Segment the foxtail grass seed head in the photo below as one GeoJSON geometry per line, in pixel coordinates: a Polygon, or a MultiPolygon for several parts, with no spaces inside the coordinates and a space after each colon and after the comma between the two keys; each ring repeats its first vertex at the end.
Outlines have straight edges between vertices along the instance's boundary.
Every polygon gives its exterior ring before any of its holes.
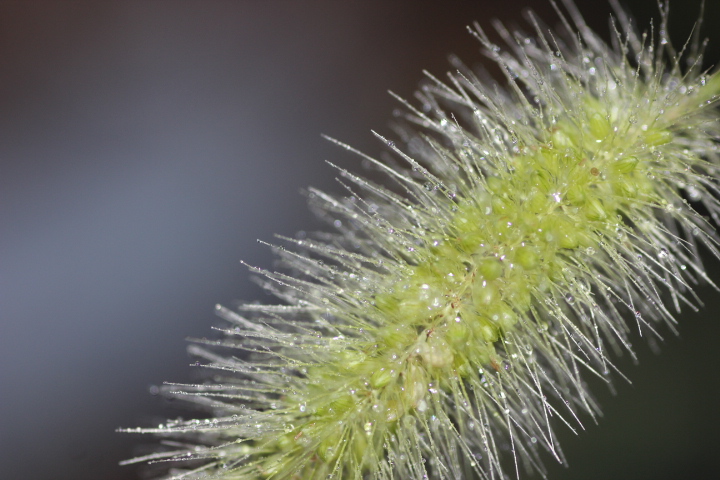
{"type": "Polygon", "coordinates": [[[652,339],[674,325],[679,308],[700,304],[690,287],[700,281],[710,282],[699,259],[699,246],[718,256],[718,193],[720,123],[716,104],[720,90],[720,75],[702,71],[702,47],[696,36],[676,50],[666,36],[668,7],[662,5],[659,25],[639,33],[616,3],[610,45],[588,28],[572,0],[557,9],[562,28],[554,32],[530,15],[530,34],[494,25],[504,43],[496,46],[478,23],[468,29],[506,76],[502,86],[459,64],[443,81],[429,74],[414,103],[398,98],[406,112],[392,139],[376,134],[399,162],[389,165],[331,139],[386,174],[387,184],[378,184],[338,168],[345,198],[310,189],[310,205],[332,225],[332,231],[300,239],[282,238],[274,248],[284,267],[280,272],[251,267],[280,305],[247,304],[233,310],[218,305],[217,313],[226,323],[221,341],[196,341],[189,351],[214,375],[206,384],[166,386],[166,394],[187,399],[211,412],[207,419],[170,421],[156,428],[128,429],[161,437],[165,450],[129,461],[169,464],[161,479],[499,479],[519,477],[525,470],[543,473],[544,456],[565,462],[553,429],[579,430],[600,411],[586,387],[588,376],[607,382],[619,375],[611,360],[615,354],[630,353],[633,332],[652,339]]]}

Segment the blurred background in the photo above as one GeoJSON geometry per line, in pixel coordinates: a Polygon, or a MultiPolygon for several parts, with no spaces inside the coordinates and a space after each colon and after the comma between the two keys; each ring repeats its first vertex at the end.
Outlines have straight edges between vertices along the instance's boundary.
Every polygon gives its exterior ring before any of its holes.
{"type": "MultiPolygon", "coordinates": [[[[116,466],[152,438],[113,432],[117,427],[154,426],[162,418],[193,414],[150,393],[161,381],[191,381],[185,337],[211,335],[214,304],[246,300],[273,301],[249,280],[239,261],[270,268],[273,257],[256,239],[272,241],[272,235],[322,228],[308,211],[299,190],[310,185],[341,193],[326,159],[360,172],[360,161],[319,138],[323,132],[373,155],[383,150],[369,129],[387,133],[392,111],[398,106],[385,91],[411,97],[424,68],[439,76],[449,69],[448,54],[456,54],[470,65],[485,61],[464,27],[475,19],[488,28],[491,17],[526,26],[520,12],[531,6],[552,26],[558,22],[546,0],[404,1],[262,0],[212,1],[36,1],[0,1],[0,477],[4,479],[105,480],[140,478],[140,468],[116,466]]],[[[595,390],[606,415],[597,427],[587,418],[587,431],[576,437],[564,431],[562,441],[571,469],[548,463],[552,479],[659,479],[712,478],[717,456],[720,416],[718,295],[703,287],[700,294],[709,304],[700,314],[682,314],[679,339],[668,334],[659,357],[639,345],[640,365],[619,361],[634,385],[618,382],[616,399],[603,388],[595,390]]],[[[672,1],[671,38],[682,44],[697,18],[700,0],[672,1]]],[[[720,4],[707,1],[704,34],[711,37],[707,66],[720,59],[720,4]]],[[[607,37],[610,8],[602,1],[577,1],[591,26],[607,37]]],[[[657,12],[655,0],[623,2],[644,27],[657,12]]],[[[716,263],[710,262],[715,280],[720,280],[716,263]]]]}

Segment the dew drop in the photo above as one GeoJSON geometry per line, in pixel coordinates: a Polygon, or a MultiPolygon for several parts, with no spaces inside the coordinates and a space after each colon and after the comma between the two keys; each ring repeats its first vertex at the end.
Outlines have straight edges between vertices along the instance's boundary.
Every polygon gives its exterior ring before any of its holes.
{"type": "Polygon", "coordinates": [[[697,201],[701,199],[702,197],[702,193],[698,189],[693,186],[688,186],[686,189],[687,194],[691,201],[697,201]]]}

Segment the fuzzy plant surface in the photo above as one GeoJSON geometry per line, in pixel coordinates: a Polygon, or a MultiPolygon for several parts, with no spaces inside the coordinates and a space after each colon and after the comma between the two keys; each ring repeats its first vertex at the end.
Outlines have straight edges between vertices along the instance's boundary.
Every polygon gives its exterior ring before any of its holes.
{"type": "Polygon", "coordinates": [[[154,454],[127,461],[156,463],[162,479],[506,479],[534,472],[544,475],[543,460],[565,461],[553,429],[579,430],[600,413],[585,383],[593,375],[607,383],[621,375],[613,365],[613,355],[632,352],[631,334],[658,339],[663,330],[674,330],[680,307],[697,308],[691,285],[710,281],[699,259],[699,246],[718,256],[718,189],[720,124],[716,104],[720,90],[720,75],[702,71],[702,47],[696,35],[676,50],[666,36],[668,7],[661,7],[659,24],[641,34],[616,2],[610,45],[589,29],[571,0],[557,10],[562,27],[555,33],[531,15],[530,34],[495,25],[504,45],[496,45],[477,23],[469,30],[505,75],[503,83],[460,64],[443,80],[429,76],[413,103],[399,99],[406,111],[391,141],[379,135],[396,161],[385,163],[332,139],[387,174],[383,185],[338,168],[345,197],[310,189],[311,206],[332,225],[332,231],[299,239],[281,238],[279,272],[250,267],[280,302],[276,305],[245,304],[233,310],[218,305],[217,313],[226,322],[221,340],[198,340],[189,350],[212,375],[202,384],[166,384],[166,394],[186,399],[210,412],[204,419],[170,421],[155,428],[125,429],[159,436],[164,446],[154,454]]]}

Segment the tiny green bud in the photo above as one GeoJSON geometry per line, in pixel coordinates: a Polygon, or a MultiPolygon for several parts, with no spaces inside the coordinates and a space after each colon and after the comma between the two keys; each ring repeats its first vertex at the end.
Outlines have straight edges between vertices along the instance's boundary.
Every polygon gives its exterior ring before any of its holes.
{"type": "Polygon", "coordinates": [[[538,255],[534,248],[527,246],[518,248],[515,254],[515,261],[525,269],[532,269],[538,266],[540,260],[538,255]]]}
{"type": "Polygon", "coordinates": [[[489,305],[499,297],[499,291],[497,285],[493,282],[485,280],[476,280],[473,285],[473,300],[478,311],[482,311],[482,308],[489,305]]]}
{"type": "Polygon", "coordinates": [[[387,368],[381,368],[373,373],[370,378],[370,383],[373,389],[378,389],[384,387],[392,381],[394,376],[391,370],[387,368]]]}
{"type": "Polygon", "coordinates": [[[625,157],[611,164],[611,168],[614,172],[622,174],[631,173],[637,166],[640,160],[635,156],[628,156],[630,157],[625,157]]]}
{"type": "Polygon", "coordinates": [[[482,276],[486,280],[491,281],[496,279],[501,276],[503,272],[503,268],[502,264],[498,259],[494,258],[486,258],[479,261],[477,267],[478,271],[482,276]]]}

